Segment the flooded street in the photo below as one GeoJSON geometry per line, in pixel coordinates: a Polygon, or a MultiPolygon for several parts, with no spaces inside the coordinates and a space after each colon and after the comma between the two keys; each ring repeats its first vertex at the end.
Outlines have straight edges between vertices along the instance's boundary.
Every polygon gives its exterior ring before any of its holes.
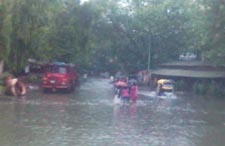
{"type": "Polygon", "coordinates": [[[225,99],[211,98],[191,97],[187,95],[180,95],[175,98],[161,99],[154,97],[150,91],[142,90],[139,91],[139,98],[136,104],[124,105],[115,105],[113,102],[113,87],[107,79],[99,79],[93,78],[81,84],[74,93],[69,94],[61,93],[43,93],[39,90],[34,90],[30,91],[26,98],[12,99],[1,97],[0,104],[0,145],[5,146],[224,146],[225,144],[225,99]]]}

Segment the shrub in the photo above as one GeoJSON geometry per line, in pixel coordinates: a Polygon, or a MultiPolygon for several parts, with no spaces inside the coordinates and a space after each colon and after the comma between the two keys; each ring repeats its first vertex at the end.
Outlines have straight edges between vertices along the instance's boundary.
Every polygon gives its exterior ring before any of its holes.
{"type": "Polygon", "coordinates": [[[198,95],[206,95],[207,93],[208,88],[206,83],[204,82],[196,82],[195,84],[194,82],[193,89],[194,93],[198,95]]]}
{"type": "Polygon", "coordinates": [[[225,95],[225,93],[224,86],[221,84],[212,84],[211,86],[212,90],[211,88],[212,92],[212,94],[217,96],[220,97],[225,95]]]}
{"type": "Polygon", "coordinates": [[[194,83],[193,87],[193,91],[195,94],[199,94],[199,86],[198,88],[199,84],[197,81],[196,83],[194,83]]]}
{"type": "Polygon", "coordinates": [[[206,95],[208,89],[207,84],[203,82],[204,83],[200,83],[199,85],[199,89],[200,95],[206,95]]]}
{"type": "Polygon", "coordinates": [[[13,75],[11,74],[12,73],[7,72],[3,73],[0,77],[0,85],[4,85],[4,83],[7,77],[13,75]]]}
{"type": "Polygon", "coordinates": [[[216,85],[215,81],[211,81],[208,86],[208,90],[207,94],[211,95],[215,95],[215,93],[217,89],[217,83],[216,85]]]}
{"type": "Polygon", "coordinates": [[[41,77],[40,76],[39,74],[29,74],[26,79],[25,81],[28,82],[39,82],[41,77]]]}
{"type": "Polygon", "coordinates": [[[184,88],[187,86],[185,82],[182,80],[178,80],[180,81],[176,81],[175,84],[175,90],[185,90],[185,92],[187,88],[184,88]]]}
{"type": "Polygon", "coordinates": [[[2,95],[5,90],[5,87],[2,85],[0,85],[0,95],[2,95]]]}
{"type": "Polygon", "coordinates": [[[225,96],[225,94],[224,85],[221,83],[220,83],[213,81],[209,82],[203,81],[205,82],[196,82],[193,87],[193,92],[198,95],[206,95],[206,94],[215,96],[220,97],[225,96]]]}

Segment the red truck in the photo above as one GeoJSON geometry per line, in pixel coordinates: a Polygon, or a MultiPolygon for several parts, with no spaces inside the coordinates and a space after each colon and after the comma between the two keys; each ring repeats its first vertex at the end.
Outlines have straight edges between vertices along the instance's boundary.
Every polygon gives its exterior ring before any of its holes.
{"type": "Polygon", "coordinates": [[[65,89],[69,92],[73,91],[75,87],[77,80],[78,77],[77,76],[76,66],[72,64],[58,63],[52,63],[54,64],[49,64],[45,66],[44,72],[44,76],[42,78],[42,85],[43,91],[47,91],[51,89],[51,90],[60,89],[65,89]]]}

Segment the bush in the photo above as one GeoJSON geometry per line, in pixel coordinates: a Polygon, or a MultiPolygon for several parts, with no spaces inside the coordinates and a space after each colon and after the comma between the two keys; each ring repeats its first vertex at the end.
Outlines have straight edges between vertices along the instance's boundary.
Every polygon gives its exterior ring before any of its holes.
{"type": "Polygon", "coordinates": [[[180,81],[175,82],[175,90],[185,90],[185,82],[182,80],[178,80],[180,81]]]}
{"type": "Polygon", "coordinates": [[[29,74],[26,79],[25,81],[28,82],[39,82],[41,77],[41,75],[39,74],[29,74]]]}
{"type": "Polygon", "coordinates": [[[217,83],[214,81],[210,83],[209,88],[209,94],[211,95],[215,95],[219,97],[224,96],[225,94],[224,85],[220,83],[217,83]]]}
{"type": "Polygon", "coordinates": [[[221,83],[220,83],[213,81],[209,82],[203,81],[205,82],[196,82],[193,87],[193,90],[195,94],[200,95],[206,95],[206,94],[215,96],[220,97],[225,96],[225,94],[224,85],[221,83]]]}
{"type": "Polygon", "coordinates": [[[195,94],[199,94],[198,83],[194,83],[193,87],[193,91],[195,94]]]}
{"type": "Polygon", "coordinates": [[[217,86],[217,85],[215,81],[211,81],[213,82],[210,82],[208,88],[208,92],[206,92],[210,95],[215,95],[215,93],[218,87],[217,86]]]}
{"type": "Polygon", "coordinates": [[[4,85],[5,81],[7,77],[13,75],[11,73],[7,72],[3,73],[0,77],[0,85],[4,85]]]}
{"type": "Polygon", "coordinates": [[[5,90],[4,86],[0,85],[0,96],[4,91],[5,90]]]}
{"type": "Polygon", "coordinates": [[[200,83],[199,85],[199,89],[200,95],[206,95],[207,94],[207,90],[208,90],[207,84],[203,83],[200,83]]]}
{"type": "Polygon", "coordinates": [[[193,90],[195,94],[200,95],[206,95],[207,93],[208,88],[206,83],[204,82],[196,82],[195,84],[194,82],[193,90]]]}

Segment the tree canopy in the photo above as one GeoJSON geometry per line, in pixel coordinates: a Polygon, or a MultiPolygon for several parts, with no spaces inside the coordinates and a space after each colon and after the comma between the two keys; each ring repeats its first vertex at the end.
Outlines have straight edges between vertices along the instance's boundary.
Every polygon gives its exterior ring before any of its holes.
{"type": "Polygon", "coordinates": [[[151,59],[150,66],[153,67],[159,63],[166,62],[178,59],[179,55],[186,52],[192,52],[198,55],[198,59],[210,62],[215,65],[225,65],[225,44],[224,40],[225,32],[225,4],[223,0],[130,0],[90,0],[82,3],[78,0],[0,0],[0,60],[3,60],[10,71],[20,71],[26,64],[28,58],[32,58],[47,61],[63,61],[78,64],[81,68],[90,69],[97,71],[110,71],[125,70],[129,72],[133,72],[147,68],[149,53],[151,59]]]}

